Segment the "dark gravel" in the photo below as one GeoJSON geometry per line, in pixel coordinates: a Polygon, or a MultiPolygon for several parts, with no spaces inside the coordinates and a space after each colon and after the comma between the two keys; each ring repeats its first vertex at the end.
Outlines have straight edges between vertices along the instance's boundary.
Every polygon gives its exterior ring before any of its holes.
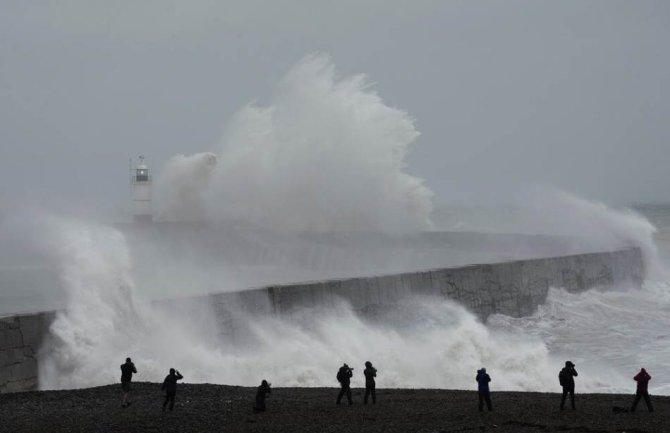
{"type": "Polygon", "coordinates": [[[362,404],[363,389],[354,389],[354,406],[334,404],[338,390],[334,388],[276,388],[267,401],[269,411],[256,415],[251,411],[255,388],[202,384],[184,384],[179,387],[174,412],[162,413],[162,395],[158,383],[134,383],[133,404],[127,408],[120,408],[120,384],[79,390],[0,394],[0,432],[181,432],[388,432],[570,432],[663,433],[670,432],[670,397],[651,397],[657,412],[648,413],[643,403],[636,413],[612,413],[612,406],[627,407],[632,401],[632,395],[593,394],[577,396],[578,410],[559,411],[560,394],[501,392],[492,394],[495,412],[478,413],[476,393],[469,391],[390,389],[379,389],[377,406],[362,404]]]}

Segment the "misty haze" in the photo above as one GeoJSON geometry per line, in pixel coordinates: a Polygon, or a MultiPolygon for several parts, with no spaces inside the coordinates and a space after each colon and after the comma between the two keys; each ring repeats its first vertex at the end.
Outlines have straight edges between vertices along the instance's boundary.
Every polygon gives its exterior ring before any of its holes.
{"type": "MultiPolygon", "coordinates": [[[[120,2],[109,4],[74,1],[56,6],[32,1],[6,3],[0,16],[0,316],[1,392],[86,388],[118,382],[119,362],[131,355],[143,381],[161,382],[169,366],[181,366],[188,382],[256,386],[266,377],[277,387],[335,387],[334,374],[344,361],[358,366],[370,359],[379,370],[379,388],[475,389],[474,372],[485,365],[497,391],[558,392],[556,375],[568,358],[579,366],[579,393],[631,393],[633,375],[642,365],[652,373],[651,393],[670,396],[668,330],[670,326],[670,135],[669,5],[662,2],[423,1],[295,2],[120,2]]],[[[364,376],[357,369],[351,386],[363,386],[364,376]]]]}

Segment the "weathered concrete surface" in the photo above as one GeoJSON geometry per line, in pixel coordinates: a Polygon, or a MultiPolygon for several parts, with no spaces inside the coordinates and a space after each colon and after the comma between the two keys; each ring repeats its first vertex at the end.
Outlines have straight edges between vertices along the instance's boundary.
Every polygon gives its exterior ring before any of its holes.
{"type": "MultiPolygon", "coordinates": [[[[379,276],[322,281],[272,286],[240,292],[221,293],[192,299],[191,302],[210,305],[214,307],[219,327],[219,333],[229,338],[245,340],[244,320],[238,320],[241,313],[290,315],[303,309],[317,307],[327,308],[343,301],[349,303],[357,313],[371,317],[398,303],[401,299],[419,295],[442,296],[457,301],[483,320],[494,313],[520,317],[532,314],[546,299],[550,287],[560,287],[574,293],[601,286],[606,287],[621,285],[639,288],[644,277],[644,267],[640,249],[634,249],[488,264],[379,276]]],[[[187,309],[193,307],[180,300],[177,306],[170,301],[161,302],[164,308],[187,309]]]]}
{"type": "Polygon", "coordinates": [[[47,333],[54,313],[46,312],[27,315],[0,318],[0,392],[11,392],[38,389],[38,362],[37,353],[43,338],[47,333]]]}
{"type": "MultiPolygon", "coordinates": [[[[580,292],[594,287],[624,285],[639,287],[645,275],[641,251],[635,248],[625,250],[478,265],[381,276],[334,280],[267,287],[239,292],[215,294],[197,298],[157,302],[161,308],[180,310],[193,308],[196,313],[198,304],[203,302],[214,306],[219,334],[243,336],[246,328],[234,319],[240,312],[289,315],[303,308],[329,307],[345,299],[360,315],[372,314],[387,305],[391,306],[401,299],[417,295],[443,296],[457,301],[483,319],[495,312],[518,317],[532,314],[536,307],[544,302],[550,287],[561,287],[571,292],[580,292]]],[[[38,389],[38,351],[54,316],[53,311],[0,319],[0,393],[38,389]]]]}
{"type": "MultiPolygon", "coordinates": [[[[610,286],[624,284],[640,287],[644,276],[644,267],[640,250],[635,248],[625,250],[491,264],[475,265],[450,269],[440,269],[386,276],[346,279],[281,286],[273,286],[257,290],[267,293],[274,311],[281,314],[289,314],[296,309],[333,303],[340,299],[347,300],[355,310],[362,312],[371,307],[386,304],[392,304],[405,297],[417,295],[438,295],[456,300],[484,320],[493,312],[519,317],[531,314],[545,300],[550,287],[561,287],[571,292],[578,292],[599,286],[610,286]]],[[[230,294],[222,294],[211,300],[216,303],[226,303],[230,294]]]]}

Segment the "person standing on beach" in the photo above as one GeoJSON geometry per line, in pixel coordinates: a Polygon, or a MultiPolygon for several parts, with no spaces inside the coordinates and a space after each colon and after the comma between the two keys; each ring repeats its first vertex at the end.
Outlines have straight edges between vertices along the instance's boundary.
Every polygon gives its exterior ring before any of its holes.
{"type": "Polygon", "coordinates": [[[575,369],[575,365],[570,361],[566,361],[565,366],[559,373],[559,382],[563,389],[562,398],[560,408],[563,411],[566,398],[568,394],[570,394],[571,400],[571,405],[572,409],[575,409],[574,394],[574,390],[575,386],[574,377],[579,376],[575,369]]]}
{"type": "Polygon", "coordinates": [[[486,369],[484,368],[479,369],[481,370],[477,370],[476,380],[478,384],[479,404],[479,412],[483,411],[484,402],[486,402],[487,407],[489,411],[492,411],[492,405],[490,397],[489,383],[491,380],[490,376],[486,373],[486,369]]]}
{"type": "Polygon", "coordinates": [[[644,399],[650,413],[654,411],[650,398],[648,391],[648,384],[651,379],[651,377],[643,367],[638,374],[633,378],[637,383],[636,395],[633,404],[631,408],[631,412],[635,412],[637,405],[642,397],[644,399]]]}
{"type": "Polygon", "coordinates": [[[123,394],[121,407],[126,407],[131,404],[130,397],[132,375],[137,372],[136,368],[132,362],[130,357],[127,357],[125,363],[120,366],[121,372],[122,372],[121,379],[121,385],[123,394]]]}
{"type": "Polygon", "coordinates": [[[266,380],[262,380],[261,385],[257,388],[257,392],[255,400],[254,412],[262,412],[266,410],[265,401],[266,396],[271,393],[270,385],[266,380]]]}
{"type": "Polygon", "coordinates": [[[350,386],[350,380],[353,375],[353,368],[351,368],[345,363],[338,371],[336,378],[340,384],[341,388],[335,404],[339,405],[343,396],[346,395],[348,400],[349,405],[353,404],[352,400],[352,396],[350,386]]]}
{"type": "Polygon", "coordinates": [[[367,361],[365,364],[365,368],[364,372],[366,389],[364,399],[364,404],[367,404],[369,395],[372,399],[372,404],[376,404],[376,395],[375,390],[376,384],[375,379],[377,370],[373,367],[371,362],[367,361]]]}
{"type": "Polygon", "coordinates": [[[165,379],[162,385],[161,389],[166,391],[166,396],[162,408],[163,412],[165,412],[167,403],[170,402],[169,410],[172,411],[173,410],[177,387],[177,381],[183,379],[183,376],[177,371],[173,368],[170,368],[169,375],[165,379]]]}

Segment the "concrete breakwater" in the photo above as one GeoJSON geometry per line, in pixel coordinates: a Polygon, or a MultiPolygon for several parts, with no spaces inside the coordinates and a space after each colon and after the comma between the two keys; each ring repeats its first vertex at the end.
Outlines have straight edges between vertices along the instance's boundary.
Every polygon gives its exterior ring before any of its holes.
{"type": "Polygon", "coordinates": [[[48,334],[50,325],[54,317],[54,312],[43,312],[39,313],[0,318],[0,392],[10,392],[34,390],[39,389],[38,376],[38,353],[44,339],[48,334]]]}
{"type": "MultiPolygon", "coordinates": [[[[446,297],[460,303],[484,320],[491,314],[498,313],[519,317],[532,314],[536,307],[544,302],[550,287],[560,287],[572,292],[580,292],[595,287],[605,287],[625,284],[634,287],[639,287],[644,277],[644,266],[641,252],[637,247],[609,252],[602,252],[420,271],[400,274],[342,279],[266,287],[244,291],[215,294],[193,299],[195,303],[204,301],[215,307],[223,334],[235,334],[235,311],[245,311],[256,314],[275,314],[288,316],[302,308],[325,307],[344,300],[362,315],[374,315],[377,310],[396,303],[404,298],[425,295],[446,297]]],[[[42,343],[48,335],[50,325],[57,312],[38,313],[0,318],[0,393],[39,389],[38,373],[40,357],[47,355],[41,351],[42,343]]],[[[161,301],[156,304],[162,308],[181,308],[189,301],[183,299],[176,301],[161,301]]]]}

